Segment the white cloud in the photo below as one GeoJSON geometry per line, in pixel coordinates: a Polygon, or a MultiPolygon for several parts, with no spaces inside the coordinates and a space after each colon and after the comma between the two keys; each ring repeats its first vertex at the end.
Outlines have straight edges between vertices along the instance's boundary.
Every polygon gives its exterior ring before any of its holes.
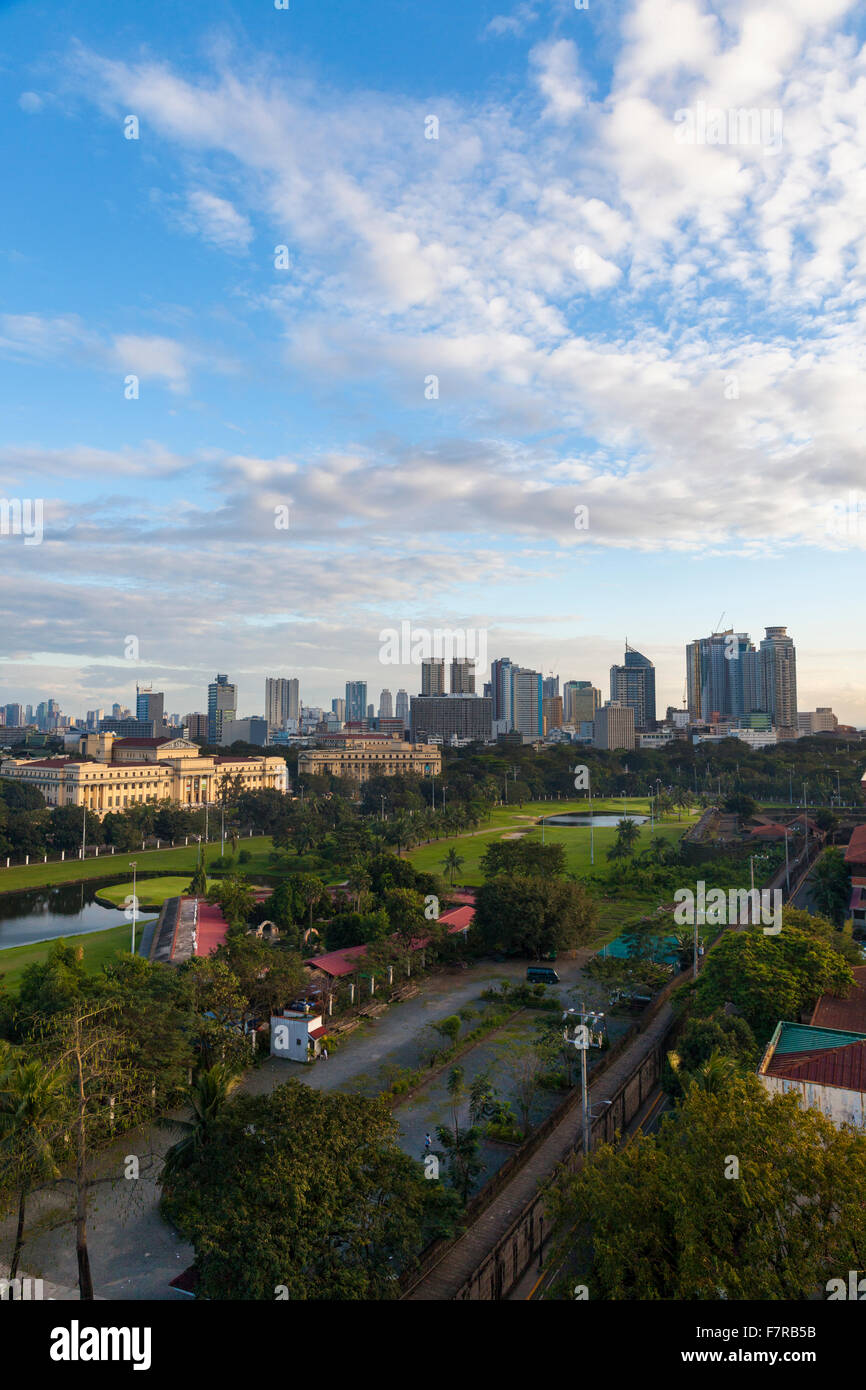
{"type": "Polygon", "coordinates": [[[546,101],[545,114],[558,122],[566,122],[583,110],[586,104],[586,100],[578,66],[577,48],[572,40],[561,39],[539,45],[531,50],[530,60],[535,72],[535,80],[546,101]]]}
{"type": "Polygon", "coordinates": [[[195,190],[188,195],[189,222],[192,228],[198,230],[205,239],[224,250],[232,252],[244,252],[254,236],[252,225],[246,216],[238,212],[230,201],[205,191],[195,190]]]}

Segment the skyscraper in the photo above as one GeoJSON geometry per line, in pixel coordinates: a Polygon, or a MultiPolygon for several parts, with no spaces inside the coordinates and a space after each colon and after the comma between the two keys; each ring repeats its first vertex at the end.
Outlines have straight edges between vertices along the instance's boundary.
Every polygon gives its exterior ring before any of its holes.
{"type": "Polygon", "coordinates": [[[590,680],[572,680],[566,682],[563,688],[563,716],[565,724],[576,727],[582,722],[592,722],[602,702],[601,691],[592,685],[590,680]]]}
{"type": "Polygon", "coordinates": [[[383,689],[380,693],[378,714],[379,718],[389,718],[393,717],[392,697],[390,689],[383,689]]]}
{"type": "Polygon", "coordinates": [[[214,681],[208,685],[208,743],[219,744],[222,740],[222,723],[235,719],[237,715],[237,687],[229,681],[226,674],[217,674],[214,681]]]}
{"type": "Polygon", "coordinates": [[[265,717],[270,728],[283,729],[288,720],[297,720],[300,714],[299,683],[298,679],[266,678],[265,689],[265,717]]]}
{"type": "Polygon", "coordinates": [[[345,721],[361,721],[367,718],[367,683],[363,681],[346,682],[345,693],[345,721]]]}
{"type": "Polygon", "coordinates": [[[408,694],[403,688],[397,691],[395,711],[395,717],[403,720],[404,725],[408,726],[410,718],[410,704],[408,694]]]}
{"type": "Polygon", "coordinates": [[[748,713],[764,709],[760,670],[756,663],[756,655],[749,634],[728,629],[689,643],[686,648],[686,688],[689,716],[692,721],[711,722],[714,716],[725,718],[739,718],[748,713]]]}
{"type": "Polygon", "coordinates": [[[150,686],[142,686],[136,685],[136,719],[145,721],[152,720],[159,729],[164,720],[164,692],[154,692],[150,686]]]}
{"type": "Polygon", "coordinates": [[[512,708],[513,728],[527,737],[539,737],[543,734],[542,687],[542,673],[515,666],[512,670],[512,708]]]}
{"type": "Polygon", "coordinates": [[[450,690],[452,694],[475,694],[475,659],[453,657],[451,661],[450,670],[450,690]]]}
{"type": "Polygon", "coordinates": [[[633,708],[635,714],[635,728],[647,730],[654,725],[656,716],[655,687],[655,669],[651,661],[626,643],[623,665],[615,665],[610,668],[610,701],[633,708]]]}
{"type": "Polygon", "coordinates": [[[493,661],[491,665],[491,682],[493,721],[505,721],[506,730],[510,730],[514,727],[513,716],[512,675],[514,668],[509,658],[502,658],[493,661]]]}
{"type": "Polygon", "coordinates": [[[609,701],[597,711],[594,723],[593,736],[593,746],[604,749],[635,749],[635,730],[634,709],[619,702],[609,701]]]}
{"type": "Polygon", "coordinates": [[[553,698],[558,697],[560,693],[559,686],[559,675],[544,677],[542,685],[542,698],[553,698]]]}
{"type": "Polygon", "coordinates": [[[444,658],[426,658],[421,661],[421,694],[425,696],[445,695],[445,663],[444,658]]]}
{"type": "Polygon", "coordinates": [[[786,626],[768,626],[759,651],[764,708],[777,728],[789,732],[796,731],[798,726],[796,675],[796,653],[793,641],[787,634],[786,626]]]}
{"type": "Polygon", "coordinates": [[[331,700],[331,709],[333,713],[341,723],[345,721],[345,717],[346,703],[345,698],[337,697],[331,700]]]}

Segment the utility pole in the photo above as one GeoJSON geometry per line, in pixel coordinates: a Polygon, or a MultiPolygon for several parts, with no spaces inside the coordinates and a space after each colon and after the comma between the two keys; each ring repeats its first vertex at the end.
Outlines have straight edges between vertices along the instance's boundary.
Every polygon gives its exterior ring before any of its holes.
{"type": "Polygon", "coordinates": [[[133,871],[132,919],[131,954],[135,955],[136,908],[137,910],[136,882],[137,861],[131,861],[129,865],[133,871]]]}
{"type": "Polygon", "coordinates": [[[591,781],[590,777],[588,789],[589,797],[590,819],[590,850],[591,866],[594,866],[594,822],[592,802],[591,781]]]}
{"type": "Polygon", "coordinates": [[[790,897],[790,884],[789,855],[788,831],[786,826],[785,831],[785,854],[786,876],[786,895],[790,897]]]}
{"type": "Polygon", "coordinates": [[[82,803],[82,810],[83,815],[82,824],[82,838],[81,859],[84,861],[86,849],[86,804],[82,803]]]}

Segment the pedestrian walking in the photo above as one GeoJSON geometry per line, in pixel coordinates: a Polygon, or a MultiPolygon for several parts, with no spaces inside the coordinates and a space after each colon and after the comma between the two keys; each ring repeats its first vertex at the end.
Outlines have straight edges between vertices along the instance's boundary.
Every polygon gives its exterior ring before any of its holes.
{"type": "Polygon", "coordinates": [[[324,1047],[322,1053],[324,1060],[328,1060],[328,1051],[326,1047],[324,1047]]]}
{"type": "Polygon", "coordinates": [[[425,1137],[425,1150],[430,1150],[432,1142],[430,1134],[426,1132],[425,1137]]]}

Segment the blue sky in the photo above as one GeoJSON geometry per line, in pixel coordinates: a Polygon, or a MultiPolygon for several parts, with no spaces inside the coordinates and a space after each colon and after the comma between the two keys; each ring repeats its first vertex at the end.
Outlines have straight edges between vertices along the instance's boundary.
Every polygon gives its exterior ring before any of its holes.
{"type": "Polygon", "coordinates": [[[684,643],[724,622],[761,639],[764,625],[786,623],[797,644],[801,708],[831,703],[843,719],[866,724],[860,597],[865,526],[863,372],[866,283],[866,71],[861,20],[848,0],[596,3],[337,3],[150,3],[145,6],[0,4],[4,203],[0,228],[0,497],[44,499],[43,544],[0,534],[0,702],[58,697],[70,713],[131,698],[137,679],[165,689],[170,710],[202,709],[207,681],[220,669],[238,681],[242,714],[260,711],[266,674],[298,675],[306,703],[328,703],[349,678],[416,691],[418,672],[381,665],[379,631],[401,624],[486,630],[488,652],[602,686],[626,638],[657,662],[661,705],[682,701],[684,643]],[[745,142],[729,111],[779,113],[781,142],[745,142]],[[719,139],[682,141],[683,113],[720,112],[719,139]],[[589,507],[588,530],[574,529],[575,506],[589,507]],[[277,507],[289,507],[289,529],[274,527],[277,507]],[[128,636],[138,637],[139,660],[124,658],[128,636]],[[127,116],[137,117],[138,139],[123,138],[127,116]]]}

